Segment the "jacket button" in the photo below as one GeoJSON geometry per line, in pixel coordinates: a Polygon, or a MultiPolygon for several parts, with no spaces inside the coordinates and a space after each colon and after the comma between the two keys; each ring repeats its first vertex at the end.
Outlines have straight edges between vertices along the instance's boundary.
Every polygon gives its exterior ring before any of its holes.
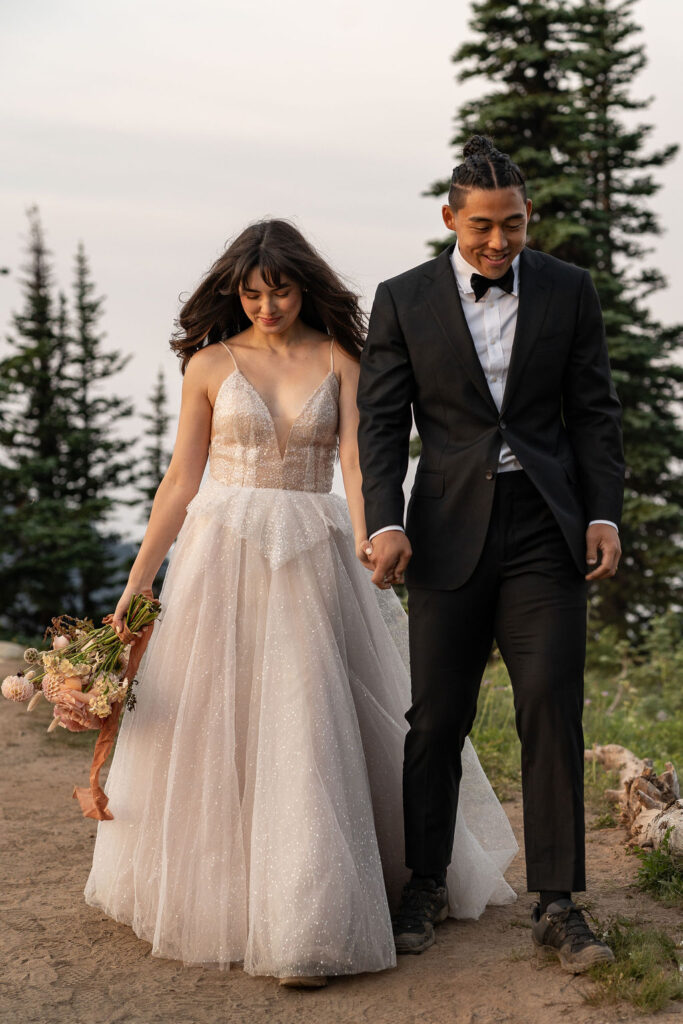
{"type": "Polygon", "coordinates": [[[486,480],[493,480],[494,476],[494,474],[491,470],[487,470],[485,476],[486,480]]]}
{"type": "Polygon", "coordinates": [[[502,430],[506,430],[507,425],[505,420],[501,419],[499,422],[499,426],[502,430]]]}

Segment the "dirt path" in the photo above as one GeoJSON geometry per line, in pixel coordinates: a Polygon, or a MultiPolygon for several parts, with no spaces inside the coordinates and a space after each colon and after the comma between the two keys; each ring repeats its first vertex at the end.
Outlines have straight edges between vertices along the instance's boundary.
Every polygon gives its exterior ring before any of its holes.
{"type": "MultiPolygon", "coordinates": [[[[8,1024],[62,1024],[332,1024],[552,1024],[560,1018],[578,1024],[647,1020],[668,1024],[683,1021],[683,1005],[648,1019],[625,1007],[595,1010],[581,998],[592,983],[563,974],[555,964],[534,957],[527,923],[531,899],[524,891],[523,860],[518,856],[507,877],[521,896],[515,905],[488,910],[479,922],[448,922],[439,929],[437,945],[422,956],[401,958],[396,971],[334,980],[326,990],[307,993],[280,989],[272,979],[249,977],[237,968],[229,973],[183,967],[180,963],[151,958],[149,944],[139,941],[132,932],[85,905],[82,899],[95,833],[95,823],[83,818],[70,796],[73,784],[86,782],[90,748],[62,731],[44,736],[50,713],[46,704],[28,716],[23,706],[1,701],[0,710],[1,845],[0,950],[4,966],[0,980],[0,1019],[8,1024]]],[[[677,911],[664,909],[631,888],[637,862],[624,853],[621,829],[588,832],[589,885],[593,910],[603,920],[618,914],[641,923],[659,926],[680,941],[683,937],[683,924],[677,911]]],[[[506,808],[519,837],[521,822],[521,802],[513,800],[506,808]]],[[[15,666],[0,662],[0,679],[15,666]]]]}

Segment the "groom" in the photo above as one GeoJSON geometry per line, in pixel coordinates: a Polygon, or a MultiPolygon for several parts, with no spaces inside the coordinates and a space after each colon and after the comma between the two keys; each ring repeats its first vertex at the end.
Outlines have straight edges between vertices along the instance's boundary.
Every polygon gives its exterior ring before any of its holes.
{"type": "Polygon", "coordinates": [[[455,168],[443,220],[458,242],[435,259],[379,285],[374,302],[358,390],[360,456],[370,545],[365,556],[379,588],[405,579],[408,586],[412,695],[404,763],[405,860],[412,873],[394,922],[397,952],[419,953],[434,942],[434,926],[447,917],[446,871],[451,856],[461,773],[461,749],[474,721],[481,677],[495,639],[510,674],[521,745],[527,885],[541,895],[531,914],[534,943],[554,949],[567,970],[577,973],[613,955],[592,933],[570,895],[585,888],[582,721],[587,581],[614,577],[620,554],[618,530],[624,474],[618,400],[611,379],[599,301],[588,272],[524,246],[531,207],[521,170],[486,139],[476,135],[464,148],[464,162],[455,168]],[[413,414],[422,445],[404,531],[402,486],[407,467],[413,414]]]}

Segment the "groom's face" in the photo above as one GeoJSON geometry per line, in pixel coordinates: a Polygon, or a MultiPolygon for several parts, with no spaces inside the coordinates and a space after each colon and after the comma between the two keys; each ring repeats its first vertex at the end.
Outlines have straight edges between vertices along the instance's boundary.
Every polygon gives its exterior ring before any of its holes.
{"type": "Polygon", "coordinates": [[[494,279],[504,275],[525,244],[527,225],[532,206],[531,201],[525,200],[519,187],[488,190],[473,188],[464,191],[464,204],[457,210],[447,205],[442,208],[443,220],[447,227],[457,235],[460,251],[465,260],[484,276],[494,279]]]}

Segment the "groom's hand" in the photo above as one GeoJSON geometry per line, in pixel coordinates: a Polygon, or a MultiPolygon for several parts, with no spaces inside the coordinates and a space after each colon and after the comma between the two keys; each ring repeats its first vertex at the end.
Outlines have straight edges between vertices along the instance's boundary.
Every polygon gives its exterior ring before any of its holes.
{"type": "Polygon", "coordinates": [[[388,589],[394,584],[402,584],[404,580],[404,573],[412,555],[412,550],[408,537],[400,530],[390,530],[376,535],[371,542],[372,554],[367,557],[374,570],[371,580],[379,589],[388,589]]]}
{"type": "Polygon", "coordinates": [[[590,571],[585,578],[590,581],[613,577],[616,573],[621,553],[621,548],[618,531],[610,525],[601,523],[594,523],[588,526],[586,534],[586,561],[590,571]]]}

